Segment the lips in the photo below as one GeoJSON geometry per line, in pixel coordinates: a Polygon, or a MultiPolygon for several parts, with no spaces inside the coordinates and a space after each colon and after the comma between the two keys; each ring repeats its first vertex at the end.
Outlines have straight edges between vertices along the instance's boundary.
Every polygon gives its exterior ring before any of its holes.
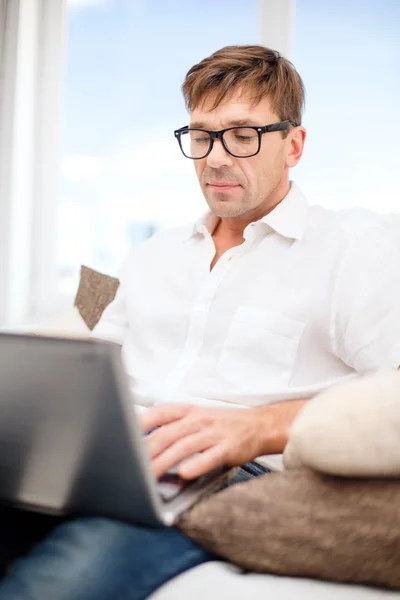
{"type": "Polygon", "coordinates": [[[206,184],[215,187],[236,187],[239,185],[235,183],[228,181],[211,181],[206,184]]]}
{"type": "Polygon", "coordinates": [[[212,181],[207,184],[208,188],[215,193],[223,193],[227,194],[234,191],[237,187],[241,187],[237,184],[232,182],[224,181],[212,181]]]}

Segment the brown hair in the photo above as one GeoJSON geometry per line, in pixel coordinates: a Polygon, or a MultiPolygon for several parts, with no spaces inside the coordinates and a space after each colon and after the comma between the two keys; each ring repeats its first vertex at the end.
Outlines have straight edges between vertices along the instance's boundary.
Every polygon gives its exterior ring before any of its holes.
{"type": "Polygon", "coordinates": [[[199,106],[209,92],[216,95],[212,109],[216,108],[227,96],[238,89],[251,90],[254,105],[267,96],[270,100],[272,109],[276,113],[280,120],[289,120],[298,125],[301,123],[301,118],[305,100],[305,91],[303,82],[292,63],[283,57],[277,51],[258,45],[249,45],[245,46],[229,46],[222,48],[192,67],[187,73],[182,87],[185,103],[189,111],[199,106]]]}

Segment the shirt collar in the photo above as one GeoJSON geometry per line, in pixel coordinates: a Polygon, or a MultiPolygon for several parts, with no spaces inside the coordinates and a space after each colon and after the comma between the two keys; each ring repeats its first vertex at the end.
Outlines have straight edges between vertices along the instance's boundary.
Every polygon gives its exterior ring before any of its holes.
{"type": "Polygon", "coordinates": [[[205,236],[208,234],[212,235],[216,228],[220,220],[220,218],[216,216],[212,213],[208,211],[199,218],[194,224],[188,237],[190,239],[198,234],[205,236]]]}
{"type": "Polygon", "coordinates": [[[292,181],[289,192],[284,198],[273,210],[260,220],[282,236],[291,239],[300,240],[303,234],[306,224],[307,215],[309,210],[309,205],[307,200],[298,186],[292,181]]]}
{"type": "MultiPolygon", "coordinates": [[[[269,213],[259,221],[265,224],[280,235],[290,239],[301,239],[305,228],[309,205],[307,200],[298,186],[292,181],[288,193],[280,203],[269,213]]],[[[187,239],[192,239],[195,235],[200,234],[204,236],[208,234],[212,235],[220,219],[209,211],[195,222],[187,239]]]]}

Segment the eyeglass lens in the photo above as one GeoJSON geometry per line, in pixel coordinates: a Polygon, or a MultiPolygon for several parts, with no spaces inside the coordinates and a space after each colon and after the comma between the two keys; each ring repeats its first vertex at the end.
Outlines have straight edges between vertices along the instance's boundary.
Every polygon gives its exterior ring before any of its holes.
{"type": "MultiPolygon", "coordinates": [[[[234,155],[243,157],[252,155],[258,152],[259,146],[259,137],[257,131],[251,128],[237,128],[224,131],[223,137],[225,145],[229,151],[234,155]]],[[[188,158],[202,158],[206,156],[210,148],[211,142],[211,137],[209,133],[202,130],[190,129],[181,134],[180,138],[183,152],[188,158]]]]}

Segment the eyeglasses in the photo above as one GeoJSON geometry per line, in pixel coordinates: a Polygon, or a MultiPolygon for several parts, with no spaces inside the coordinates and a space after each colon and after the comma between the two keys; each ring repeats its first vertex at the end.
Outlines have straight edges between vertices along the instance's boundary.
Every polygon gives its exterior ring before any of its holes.
{"type": "Polygon", "coordinates": [[[232,127],[218,131],[212,131],[195,128],[183,127],[174,131],[174,134],[185,157],[195,160],[203,159],[209,155],[212,150],[215,139],[219,139],[227,152],[234,157],[242,158],[246,158],[254,156],[260,151],[262,135],[266,133],[286,130],[291,126],[298,126],[294,122],[288,120],[264,126],[240,126],[232,127]]]}

